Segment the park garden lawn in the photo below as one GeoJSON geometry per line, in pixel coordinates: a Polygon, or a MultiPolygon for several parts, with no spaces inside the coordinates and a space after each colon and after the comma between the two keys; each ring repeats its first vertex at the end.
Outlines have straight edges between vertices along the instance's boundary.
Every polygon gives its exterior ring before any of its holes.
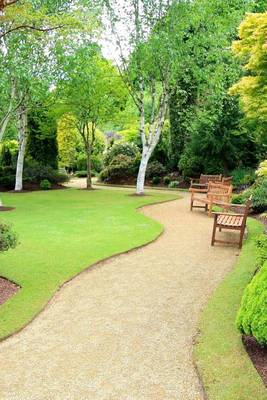
{"type": "Polygon", "coordinates": [[[20,329],[28,323],[47,303],[60,286],[91,265],[106,258],[145,244],[155,239],[163,230],[162,225],[137,211],[138,207],[159,202],[177,199],[178,195],[162,193],[154,193],[144,197],[131,196],[125,191],[98,190],[92,191],[70,189],[64,190],[15,194],[5,194],[1,196],[5,206],[14,206],[16,210],[9,212],[4,212],[0,214],[1,221],[12,223],[14,230],[18,233],[20,243],[16,249],[0,255],[0,275],[17,283],[21,288],[18,293],[0,307],[0,340],[20,329]]]}
{"type": "Polygon", "coordinates": [[[256,266],[256,251],[255,238],[263,232],[263,225],[254,219],[248,218],[248,227],[249,233],[248,238],[245,242],[240,256],[235,267],[219,286],[210,299],[203,312],[200,322],[200,334],[196,345],[194,351],[195,360],[200,374],[209,400],[267,400],[267,391],[259,375],[255,369],[243,345],[240,332],[238,330],[235,323],[238,310],[240,306],[244,290],[247,285],[251,280],[255,272],[256,266]]]}

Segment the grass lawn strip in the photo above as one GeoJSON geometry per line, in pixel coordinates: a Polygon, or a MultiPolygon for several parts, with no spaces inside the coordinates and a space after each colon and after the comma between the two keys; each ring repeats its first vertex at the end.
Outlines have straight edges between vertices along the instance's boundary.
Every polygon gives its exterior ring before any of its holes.
{"type": "Polygon", "coordinates": [[[249,234],[235,268],[226,278],[215,292],[203,312],[200,323],[200,335],[194,350],[194,354],[197,366],[202,379],[209,400],[267,400],[267,391],[260,377],[254,367],[243,346],[240,334],[235,325],[236,314],[239,308],[244,289],[251,279],[255,271],[256,257],[254,238],[263,231],[263,225],[253,219],[249,218],[248,223],[249,234]]]}
{"type": "Polygon", "coordinates": [[[146,197],[134,197],[122,191],[98,190],[88,192],[80,190],[69,189],[62,191],[53,191],[18,194],[6,194],[2,196],[4,203],[15,207],[14,211],[0,215],[2,221],[12,223],[19,236],[20,244],[16,249],[0,255],[0,275],[18,284],[21,288],[18,293],[0,307],[0,340],[21,329],[39,313],[59,288],[66,282],[93,264],[112,256],[146,244],[156,239],[163,230],[161,224],[148,218],[136,209],[154,203],[178,199],[177,195],[170,194],[154,193],[146,197]]]}

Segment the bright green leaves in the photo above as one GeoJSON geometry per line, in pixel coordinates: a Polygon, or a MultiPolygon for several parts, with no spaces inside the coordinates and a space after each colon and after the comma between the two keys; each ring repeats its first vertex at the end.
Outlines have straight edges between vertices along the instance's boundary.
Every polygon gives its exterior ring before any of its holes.
{"type": "Polygon", "coordinates": [[[236,55],[243,63],[248,75],[244,77],[236,84],[231,89],[231,94],[236,94],[240,95],[242,105],[248,117],[264,122],[267,122],[267,45],[266,41],[267,33],[267,13],[260,14],[249,14],[240,26],[239,31],[240,40],[233,42],[233,50],[236,55]]]}

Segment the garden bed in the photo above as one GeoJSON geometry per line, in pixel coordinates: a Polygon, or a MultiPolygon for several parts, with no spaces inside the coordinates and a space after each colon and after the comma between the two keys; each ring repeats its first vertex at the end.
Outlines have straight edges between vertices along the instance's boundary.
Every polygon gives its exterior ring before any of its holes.
{"type": "Polygon", "coordinates": [[[19,286],[9,280],[2,277],[0,277],[0,305],[4,304],[7,300],[17,293],[20,288],[19,286]]]}
{"type": "Polygon", "coordinates": [[[11,211],[15,209],[14,207],[10,207],[0,206],[0,212],[4,212],[11,211]]]}
{"type": "Polygon", "coordinates": [[[245,336],[244,334],[243,339],[243,343],[246,350],[249,356],[255,367],[262,379],[266,387],[267,387],[267,347],[262,346],[259,344],[257,342],[253,337],[245,336]]]}

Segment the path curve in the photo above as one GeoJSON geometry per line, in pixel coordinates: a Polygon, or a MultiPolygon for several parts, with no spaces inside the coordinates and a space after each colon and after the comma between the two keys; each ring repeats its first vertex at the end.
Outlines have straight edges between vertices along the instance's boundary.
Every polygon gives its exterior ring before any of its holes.
{"type": "Polygon", "coordinates": [[[44,312],[20,333],[0,344],[0,400],[203,400],[203,394],[192,360],[192,343],[197,331],[197,324],[201,310],[212,292],[234,264],[237,253],[236,249],[225,247],[210,247],[212,220],[201,212],[190,213],[188,194],[181,200],[145,207],[144,214],[163,223],[166,230],[157,241],[141,249],[116,257],[82,274],[64,287],[54,298],[44,312]]]}

